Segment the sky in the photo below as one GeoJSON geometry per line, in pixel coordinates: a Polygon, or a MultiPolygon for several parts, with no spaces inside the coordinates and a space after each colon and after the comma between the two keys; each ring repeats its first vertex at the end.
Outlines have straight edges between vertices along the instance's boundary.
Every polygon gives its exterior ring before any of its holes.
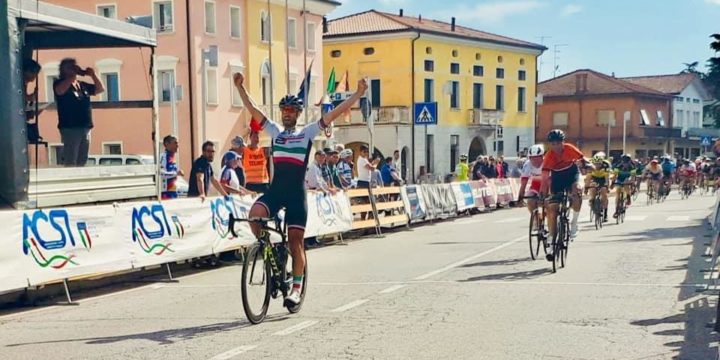
{"type": "Polygon", "coordinates": [[[460,25],[545,45],[548,49],[541,58],[542,65],[540,73],[541,81],[553,77],[553,70],[557,65],[557,76],[583,67],[609,74],[615,73],[619,77],[678,73],[686,67],[682,63],[700,62],[699,70],[704,71],[707,59],[715,55],[709,47],[711,34],[720,32],[720,0],[474,0],[340,0],[344,4],[327,16],[331,19],[372,9],[396,13],[402,8],[406,16],[421,16],[449,22],[454,15],[460,25]]]}

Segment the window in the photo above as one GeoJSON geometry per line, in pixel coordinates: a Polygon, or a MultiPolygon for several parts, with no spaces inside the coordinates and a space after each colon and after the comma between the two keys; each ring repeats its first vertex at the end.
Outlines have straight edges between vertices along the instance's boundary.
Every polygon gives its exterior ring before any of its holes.
{"type": "Polygon", "coordinates": [[[686,98],[686,103],[690,103],[691,102],[691,98],[686,98]]]}
{"type": "Polygon", "coordinates": [[[211,1],[205,1],[204,7],[205,13],[205,32],[208,34],[215,34],[216,30],[216,18],[215,3],[211,1]]]}
{"type": "Polygon", "coordinates": [[[519,87],[518,90],[518,112],[526,112],[526,88],[524,87],[519,87]]]}
{"type": "Polygon", "coordinates": [[[425,79],[424,82],[424,102],[433,102],[434,100],[434,80],[432,79],[425,79]]]}
{"type": "Polygon", "coordinates": [[[230,6],[230,36],[235,39],[241,38],[241,8],[234,6],[230,6]]]}
{"type": "Polygon", "coordinates": [[[207,88],[206,93],[207,97],[206,99],[208,105],[218,105],[218,87],[217,68],[207,68],[206,83],[207,88]]]}
{"type": "Polygon", "coordinates": [[[118,166],[123,165],[122,160],[122,158],[100,158],[99,163],[100,166],[118,166]]]}
{"type": "Polygon", "coordinates": [[[475,65],[474,67],[473,65],[473,76],[477,76],[480,77],[484,75],[484,70],[483,66],[479,65],[475,65]]]}
{"type": "Polygon", "coordinates": [[[525,59],[523,58],[522,57],[519,61],[520,65],[523,66],[525,65],[525,59]]]}
{"type": "Polygon", "coordinates": [[[270,15],[268,14],[264,11],[262,11],[261,14],[261,41],[266,42],[270,42],[271,30],[270,24],[271,20],[270,15]]]}
{"type": "Polygon", "coordinates": [[[459,135],[451,135],[450,138],[450,172],[455,172],[455,168],[457,164],[459,157],[459,135]]]}
{"type": "Polygon", "coordinates": [[[125,165],[143,165],[143,164],[140,160],[132,158],[127,158],[125,161],[125,165]]]}
{"type": "Polygon", "coordinates": [[[232,95],[232,106],[237,107],[242,107],[243,103],[241,98],[237,89],[234,85],[234,81],[233,79],[235,74],[240,73],[244,73],[244,67],[240,64],[234,64],[230,63],[230,83],[232,95]]]}
{"type": "Polygon", "coordinates": [[[497,61],[499,62],[497,63],[501,63],[503,62],[503,58],[502,56],[498,56],[497,61]]]}
{"type": "Polygon", "coordinates": [[[657,116],[657,120],[656,125],[664,127],[665,125],[665,121],[663,112],[661,110],[657,110],[656,114],[657,116]]]}
{"type": "Polygon", "coordinates": [[[504,79],[504,69],[502,68],[497,68],[496,71],[496,78],[500,79],[504,79]]]}
{"type": "Polygon", "coordinates": [[[699,128],[702,127],[701,121],[700,118],[700,112],[696,112],[698,111],[694,112],[693,113],[693,119],[695,126],[699,128]]]}
{"type": "Polygon", "coordinates": [[[172,1],[159,1],[154,3],[153,20],[153,25],[157,32],[173,32],[173,12],[172,1]]]}
{"type": "Polygon", "coordinates": [[[373,55],[375,53],[375,49],[372,47],[368,47],[363,50],[364,55],[373,55]]]}
{"type": "Polygon", "coordinates": [[[119,101],[120,99],[119,78],[118,73],[104,73],[100,75],[105,86],[105,91],[101,95],[101,100],[106,101],[119,101]]]}
{"type": "Polygon", "coordinates": [[[48,161],[50,165],[62,165],[63,163],[63,156],[62,158],[63,150],[63,145],[61,144],[50,144],[48,150],[48,161]]]}
{"type": "Polygon", "coordinates": [[[371,79],[370,81],[371,99],[372,107],[375,108],[379,108],[381,105],[381,84],[380,79],[371,79]]]}
{"type": "Polygon", "coordinates": [[[693,99],[693,101],[691,101],[695,104],[699,104],[700,103],[700,99],[693,99]]]}
{"type": "Polygon", "coordinates": [[[261,65],[261,83],[262,101],[262,105],[271,105],[270,100],[271,96],[272,86],[270,80],[270,76],[271,70],[270,65],[268,60],[264,60],[266,61],[261,65]]]}
{"type": "Polygon", "coordinates": [[[500,85],[496,85],[496,110],[504,110],[504,86],[500,85]]]}
{"type": "Polygon", "coordinates": [[[331,57],[335,58],[339,58],[342,54],[341,50],[333,50],[331,53],[331,57]]]}
{"type": "Polygon", "coordinates": [[[289,77],[289,88],[288,93],[292,93],[297,91],[298,88],[299,90],[299,77],[296,73],[291,73],[289,77]]]}
{"type": "Polygon", "coordinates": [[[683,102],[683,97],[679,96],[676,96],[675,99],[676,102],[683,102]]]}
{"type": "Polygon", "coordinates": [[[460,72],[460,65],[457,63],[451,63],[450,66],[450,70],[451,74],[459,74],[460,72]]]}
{"type": "Polygon", "coordinates": [[[556,127],[568,127],[569,113],[567,112],[554,112],[553,115],[553,126],[556,127]]]}
{"type": "Polygon", "coordinates": [[[460,99],[460,93],[459,82],[457,81],[451,81],[451,90],[450,107],[453,109],[459,109],[460,99]]]}
{"type": "Polygon", "coordinates": [[[476,53],[475,56],[476,60],[479,61],[480,61],[482,57],[481,54],[482,53],[476,53]]]}
{"type": "Polygon", "coordinates": [[[453,57],[458,57],[458,50],[452,50],[452,53],[451,53],[453,57]]]}
{"type": "Polygon", "coordinates": [[[684,111],[682,110],[676,110],[676,120],[677,120],[674,125],[675,125],[676,129],[678,127],[680,128],[685,127],[684,122],[684,111]]]}
{"type": "Polygon", "coordinates": [[[429,72],[433,72],[434,70],[434,61],[430,60],[425,60],[424,63],[424,67],[425,71],[429,72]]]}
{"type": "Polygon", "coordinates": [[[518,73],[518,79],[521,81],[525,81],[526,79],[526,71],[524,70],[519,70],[518,73]]]}
{"type": "Polygon", "coordinates": [[[98,5],[97,8],[97,15],[107,18],[111,18],[113,19],[117,18],[116,7],[116,5],[98,5]]]}
{"type": "Polygon", "coordinates": [[[612,126],[616,126],[615,110],[599,110],[597,113],[597,124],[600,126],[605,126],[603,127],[612,126]]]}
{"type": "Polygon", "coordinates": [[[314,23],[307,23],[307,50],[310,51],[316,51],[316,24],[314,23]]]}
{"type": "Polygon", "coordinates": [[[160,94],[158,94],[159,100],[162,102],[170,102],[171,100],[172,89],[175,85],[175,74],[174,70],[158,70],[159,82],[159,88],[160,94]]]}
{"type": "Polygon", "coordinates": [[[483,84],[479,83],[475,83],[474,85],[473,83],[473,109],[482,109],[483,107],[483,84]]]}
{"type": "Polygon", "coordinates": [[[316,103],[316,99],[315,97],[318,92],[317,91],[317,77],[315,76],[311,76],[311,78],[309,82],[309,92],[307,98],[307,102],[306,107],[310,107],[310,104],[314,104],[316,103]]]}
{"type": "Polygon", "coordinates": [[[55,81],[59,79],[58,75],[50,75],[46,76],[46,84],[45,88],[46,92],[45,97],[46,95],[46,102],[51,103],[55,101],[53,85],[55,81]]]}
{"type": "Polygon", "coordinates": [[[503,155],[504,153],[504,141],[502,140],[497,140],[496,142],[496,146],[494,143],[494,147],[496,147],[495,151],[499,154],[497,155],[503,155]]]}
{"type": "MultiPolygon", "coordinates": [[[[297,31],[296,29],[297,23],[296,19],[292,18],[288,18],[287,27],[288,25],[287,34],[287,39],[289,47],[293,49],[297,47],[297,31]]],[[[336,50],[332,52],[333,57],[340,57],[340,50],[336,50]],[[334,55],[336,51],[339,55],[335,56],[334,55]]]]}
{"type": "Polygon", "coordinates": [[[432,48],[430,47],[426,47],[426,54],[432,54],[432,48]]]}
{"type": "Polygon", "coordinates": [[[431,134],[426,134],[426,152],[425,156],[426,172],[431,174],[433,171],[434,155],[434,136],[431,134]]]}
{"type": "Polygon", "coordinates": [[[121,155],[122,153],[122,143],[120,142],[103,142],[102,147],[103,145],[103,154],[106,155],[121,155]]]}
{"type": "Polygon", "coordinates": [[[641,115],[641,125],[649,126],[650,124],[649,117],[645,109],[641,109],[640,111],[641,115]]]}

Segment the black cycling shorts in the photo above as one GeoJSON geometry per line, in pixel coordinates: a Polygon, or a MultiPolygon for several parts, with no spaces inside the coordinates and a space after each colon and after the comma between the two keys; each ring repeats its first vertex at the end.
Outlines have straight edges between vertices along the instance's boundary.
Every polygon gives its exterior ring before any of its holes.
{"type": "Polygon", "coordinates": [[[266,183],[248,183],[245,188],[256,193],[263,194],[269,192],[270,185],[266,183]]]}
{"type": "Polygon", "coordinates": [[[595,178],[597,177],[592,177],[592,181],[597,184],[597,187],[600,188],[607,187],[606,177],[605,179],[605,177],[595,178]]]}
{"type": "Polygon", "coordinates": [[[560,171],[551,171],[551,192],[554,194],[560,194],[566,190],[570,191],[572,189],[572,185],[578,183],[579,179],[579,172],[578,167],[573,165],[568,168],[568,169],[560,171]]]}
{"type": "Polygon", "coordinates": [[[651,181],[659,181],[661,178],[662,174],[660,173],[649,173],[651,181]]]}
{"type": "Polygon", "coordinates": [[[276,187],[275,191],[271,190],[260,197],[256,202],[264,206],[268,212],[268,217],[273,217],[283,208],[285,208],[285,219],[288,229],[294,228],[304,230],[306,225],[308,215],[307,212],[307,198],[304,189],[300,190],[290,191],[284,189],[280,191],[276,187]]]}
{"type": "Polygon", "coordinates": [[[671,177],[672,173],[671,171],[667,171],[663,170],[663,174],[664,178],[669,179],[671,177]]]}

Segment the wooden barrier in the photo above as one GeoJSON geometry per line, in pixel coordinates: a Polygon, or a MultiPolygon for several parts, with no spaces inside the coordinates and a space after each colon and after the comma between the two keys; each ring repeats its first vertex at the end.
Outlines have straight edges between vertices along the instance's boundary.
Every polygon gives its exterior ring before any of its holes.
{"type": "Polygon", "coordinates": [[[379,226],[394,226],[401,225],[408,226],[409,222],[409,217],[406,212],[404,203],[401,197],[401,187],[381,187],[379,188],[370,189],[373,196],[375,211],[379,226]]]}
{"type": "Polygon", "coordinates": [[[353,217],[352,230],[358,230],[362,229],[375,228],[376,234],[379,234],[379,225],[377,219],[377,213],[374,208],[374,201],[369,190],[370,189],[347,189],[347,195],[350,200],[353,217]],[[367,214],[365,220],[361,219],[363,213],[367,214]]]}

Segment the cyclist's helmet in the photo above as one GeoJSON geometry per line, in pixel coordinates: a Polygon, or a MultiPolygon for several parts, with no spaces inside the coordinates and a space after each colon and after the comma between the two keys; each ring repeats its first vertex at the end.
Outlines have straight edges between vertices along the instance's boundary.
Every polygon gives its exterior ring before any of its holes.
{"type": "Polygon", "coordinates": [[[632,157],[628,154],[624,154],[623,156],[622,154],[621,160],[624,162],[628,162],[632,160],[632,157]]]}
{"type": "Polygon", "coordinates": [[[459,156],[461,157],[459,157],[461,161],[467,161],[468,158],[467,155],[463,154],[461,155],[459,156]]]}
{"type": "Polygon", "coordinates": [[[293,107],[297,109],[298,110],[302,110],[303,106],[303,100],[300,98],[294,95],[286,95],[285,97],[281,99],[279,105],[281,108],[284,107],[293,107]]]}
{"type": "Polygon", "coordinates": [[[547,136],[547,141],[550,142],[560,142],[565,140],[566,139],[566,135],[565,134],[562,130],[558,129],[554,129],[549,132],[547,136]]]}
{"type": "Polygon", "coordinates": [[[651,159],[651,164],[658,164],[658,160],[657,159],[653,159],[652,161],[651,159]]]}
{"type": "Polygon", "coordinates": [[[531,157],[543,156],[545,152],[544,146],[540,144],[536,144],[532,146],[531,146],[529,150],[528,151],[528,156],[531,157]]]}

